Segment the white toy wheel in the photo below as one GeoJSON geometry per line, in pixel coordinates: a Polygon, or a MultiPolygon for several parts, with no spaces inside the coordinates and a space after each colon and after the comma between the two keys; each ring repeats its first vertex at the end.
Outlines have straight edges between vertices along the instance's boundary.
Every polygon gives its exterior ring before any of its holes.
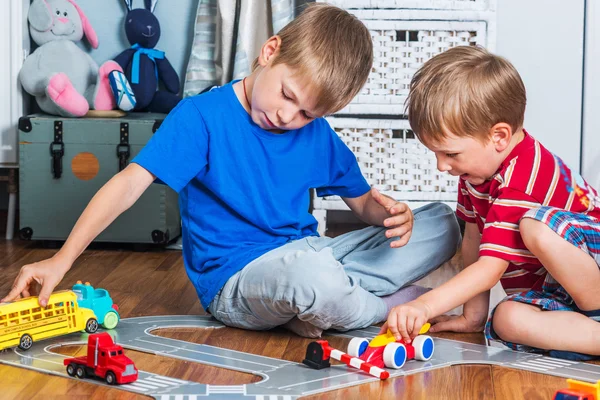
{"type": "Polygon", "coordinates": [[[407,359],[407,353],[406,348],[403,343],[398,343],[394,342],[389,344],[385,346],[383,355],[384,365],[388,368],[398,369],[402,367],[405,363],[407,359]]]}
{"type": "Polygon", "coordinates": [[[433,356],[434,350],[434,344],[433,340],[430,336],[424,335],[419,335],[414,339],[412,343],[414,347],[415,351],[415,360],[425,361],[429,360],[433,356]]]}
{"type": "Polygon", "coordinates": [[[347,352],[350,356],[356,357],[360,357],[366,350],[368,346],[369,343],[367,339],[363,338],[358,338],[354,337],[356,338],[352,338],[348,345],[347,352]]]}

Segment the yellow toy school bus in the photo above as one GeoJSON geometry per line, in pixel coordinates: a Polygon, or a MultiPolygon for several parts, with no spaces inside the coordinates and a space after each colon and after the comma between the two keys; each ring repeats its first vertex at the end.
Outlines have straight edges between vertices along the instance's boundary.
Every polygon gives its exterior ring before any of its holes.
{"type": "Polygon", "coordinates": [[[39,305],[38,297],[34,296],[7,303],[0,303],[0,350],[15,346],[27,351],[32,345],[34,341],[84,330],[90,333],[96,332],[98,328],[97,318],[92,310],[78,307],[76,293],[66,290],[56,292],[51,295],[45,309],[39,305]]]}

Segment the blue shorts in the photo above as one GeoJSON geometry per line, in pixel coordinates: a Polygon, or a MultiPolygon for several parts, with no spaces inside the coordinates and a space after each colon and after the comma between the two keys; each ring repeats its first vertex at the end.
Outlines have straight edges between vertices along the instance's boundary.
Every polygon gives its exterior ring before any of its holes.
{"type": "MultiPolygon", "coordinates": [[[[541,221],[570,243],[592,256],[600,267],[600,221],[585,214],[569,212],[558,208],[544,206],[539,208],[528,211],[522,218],[530,218],[541,221]]],[[[572,298],[566,291],[551,275],[547,274],[541,291],[532,291],[517,293],[506,297],[502,302],[509,301],[515,301],[537,306],[543,310],[552,311],[569,311],[580,312],[572,298]]],[[[493,330],[492,323],[494,310],[486,323],[485,334],[487,339],[501,342],[514,350],[536,352],[545,352],[546,350],[501,340],[493,330]]]]}

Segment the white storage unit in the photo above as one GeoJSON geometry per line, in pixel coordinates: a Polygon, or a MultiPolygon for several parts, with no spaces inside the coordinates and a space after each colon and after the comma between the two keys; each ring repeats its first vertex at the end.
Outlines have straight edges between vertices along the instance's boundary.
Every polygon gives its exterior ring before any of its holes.
{"type": "MultiPolygon", "coordinates": [[[[356,155],[361,169],[369,184],[395,199],[406,202],[413,208],[434,201],[441,201],[455,206],[457,187],[457,178],[437,171],[435,156],[420,144],[410,129],[408,122],[403,114],[410,82],[414,74],[427,60],[452,47],[463,45],[479,45],[494,51],[495,39],[495,0],[330,0],[326,2],[346,9],[362,20],[371,33],[374,44],[374,64],[370,75],[362,90],[350,104],[328,120],[331,126],[356,155]]],[[[336,195],[322,198],[314,197],[313,202],[313,215],[318,219],[320,235],[325,233],[327,210],[349,210],[344,202],[336,195]]]]}

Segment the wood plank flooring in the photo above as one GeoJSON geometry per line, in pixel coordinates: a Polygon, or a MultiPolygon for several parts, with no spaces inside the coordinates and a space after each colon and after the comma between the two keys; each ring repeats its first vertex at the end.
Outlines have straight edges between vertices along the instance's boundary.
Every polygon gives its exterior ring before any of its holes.
{"type": "MultiPolygon", "coordinates": [[[[57,289],[68,289],[76,280],[89,281],[93,286],[106,288],[120,308],[121,316],[126,317],[150,315],[205,314],[185,273],[180,252],[157,250],[138,252],[116,247],[94,246],[79,258],[57,289]]],[[[564,379],[528,372],[490,366],[467,365],[436,370],[407,377],[391,379],[306,397],[306,399],[477,399],[551,399],[556,389],[566,386],[564,379]]],[[[226,328],[217,330],[183,329],[167,329],[160,331],[160,335],[256,354],[299,362],[304,358],[306,346],[311,340],[298,337],[286,331],[278,329],[266,332],[255,332],[226,328]]],[[[18,368],[0,365],[0,399],[39,399],[46,400],[67,397],[74,399],[135,399],[144,397],[123,391],[65,378],[56,377],[18,368]]],[[[139,368],[172,377],[219,385],[257,382],[261,378],[248,374],[131,351],[126,351],[139,368]]],[[[47,258],[57,251],[42,248],[36,243],[1,240],[0,245],[0,296],[5,295],[22,265],[47,258]]],[[[440,334],[436,336],[483,344],[483,336],[479,334],[440,334]]],[[[327,337],[335,348],[345,348],[348,339],[337,337],[327,337]]],[[[83,348],[73,347],[65,350],[67,354],[83,354],[83,348]]]]}

